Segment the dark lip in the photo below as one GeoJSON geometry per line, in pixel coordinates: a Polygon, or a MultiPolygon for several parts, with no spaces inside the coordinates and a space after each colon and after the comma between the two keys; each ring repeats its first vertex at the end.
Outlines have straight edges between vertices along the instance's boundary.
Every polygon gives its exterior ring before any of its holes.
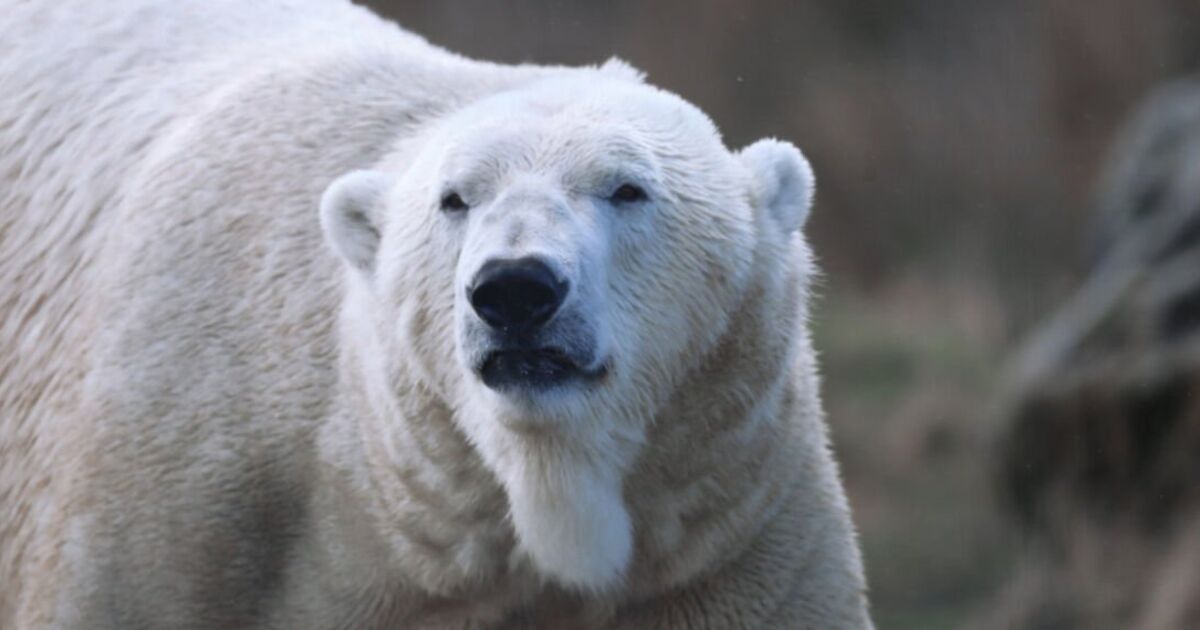
{"type": "Polygon", "coordinates": [[[476,372],[487,387],[501,391],[512,389],[547,390],[575,382],[592,381],[602,378],[607,372],[607,366],[602,364],[598,369],[590,370],[586,369],[560,348],[553,347],[496,350],[486,353],[476,372]]]}

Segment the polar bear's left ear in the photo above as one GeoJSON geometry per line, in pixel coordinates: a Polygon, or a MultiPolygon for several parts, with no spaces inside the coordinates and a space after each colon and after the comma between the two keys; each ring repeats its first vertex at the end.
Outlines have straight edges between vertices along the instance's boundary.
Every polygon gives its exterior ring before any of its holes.
{"type": "Polygon", "coordinates": [[[352,267],[366,274],[372,273],[380,240],[381,217],[387,182],[386,176],[381,172],[361,170],[348,173],[335,180],[323,193],[320,204],[320,221],[326,239],[334,250],[352,267]]]}
{"type": "Polygon", "coordinates": [[[808,161],[793,144],[773,139],[763,139],[741,150],[740,156],[752,175],[755,199],[787,233],[801,229],[807,219],[813,200],[815,185],[814,175],[808,161]]]}

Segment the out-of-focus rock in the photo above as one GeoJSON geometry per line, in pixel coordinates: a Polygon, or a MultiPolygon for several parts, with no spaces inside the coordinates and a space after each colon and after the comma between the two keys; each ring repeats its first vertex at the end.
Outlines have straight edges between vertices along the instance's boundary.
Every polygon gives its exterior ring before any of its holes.
{"type": "Polygon", "coordinates": [[[1025,532],[1029,559],[999,603],[989,625],[1008,628],[1135,628],[1141,630],[1200,627],[1200,194],[1200,82],[1190,81],[1166,86],[1149,99],[1117,142],[1097,198],[1098,213],[1088,274],[1081,288],[1037,330],[1016,358],[1002,402],[1004,424],[999,449],[999,492],[1025,532]]]}

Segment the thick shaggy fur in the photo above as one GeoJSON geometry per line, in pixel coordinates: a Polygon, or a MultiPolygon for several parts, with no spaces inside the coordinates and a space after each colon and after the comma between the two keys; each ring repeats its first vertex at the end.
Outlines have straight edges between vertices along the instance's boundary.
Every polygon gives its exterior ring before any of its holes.
{"type": "MultiPolygon", "coordinates": [[[[813,265],[799,230],[811,199],[811,172],[794,148],[770,140],[731,154],[695,108],[647,86],[623,63],[582,69],[496,65],[455,57],[345,2],[196,0],[61,1],[0,3],[0,419],[0,627],[120,628],[869,627],[860,559],[822,417],[805,307],[813,265]],[[578,276],[581,323],[611,355],[613,370],[603,384],[547,401],[515,401],[483,387],[469,369],[471,335],[460,292],[474,254],[499,243],[475,217],[451,224],[436,208],[436,183],[452,146],[479,158],[493,130],[532,110],[529,145],[497,159],[505,174],[522,168],[522,199],[569,200],[572,231],[533,230],[578,276]],[[586,170],[611,151],[596,138],[615,132],[646,156],[647,207],[619,213],[537,178],[569,164],[586,170]]],[[[471,217],[511,216],[512,187],[471,217]]]]}

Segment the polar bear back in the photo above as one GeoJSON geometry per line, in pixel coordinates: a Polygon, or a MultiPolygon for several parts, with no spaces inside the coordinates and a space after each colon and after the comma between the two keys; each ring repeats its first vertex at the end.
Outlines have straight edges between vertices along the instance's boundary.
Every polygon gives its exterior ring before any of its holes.
{"type": "MultiPolygon", "coordinates": [[[[0,515],[0,627],[8,627],[32,567],[55,562],[56,552],[33,538],[58,539],[73,465],[95,436],[87,414],[79,413],[85,374],[94,357],[102,314],[113,302],[111,292],[131,279],[113,277],[148,261],[119,260],[122,249],[153,237],[153,218],[131,222],[121,208],[143,203],[146,196],[164,193],[153,179],[154,164],[178,160],[176,143],[210,112],[220,110],[264,73],[289,71],[296,57],[319,57],[351,44],[366,54],[395,54],[432,67],[458,59],[344,2],[68,2],[0,4],[0,163],[0,302],[5,308],[0,334],[0,515]]],[[[344,162],[352,152],[362,161],[379,154],[390,135],[370,127],[346,135],[347,150],[329,150],[344,162]]],[[[323,252],[307,203],[296,211],[297,221],[311,221],[314,251],[323,252]]],[[[314,200],[324,182],[314,181],[294,193],[314,200]]],[[[340,90],[336,84],[321,87],[331,98],[340,90]]],[[[174,211],[171,202],[158,205],[165,212],[174,211]]],[[[339,173],[347,166],[340,163],[327,172],[339,173]]]]}

